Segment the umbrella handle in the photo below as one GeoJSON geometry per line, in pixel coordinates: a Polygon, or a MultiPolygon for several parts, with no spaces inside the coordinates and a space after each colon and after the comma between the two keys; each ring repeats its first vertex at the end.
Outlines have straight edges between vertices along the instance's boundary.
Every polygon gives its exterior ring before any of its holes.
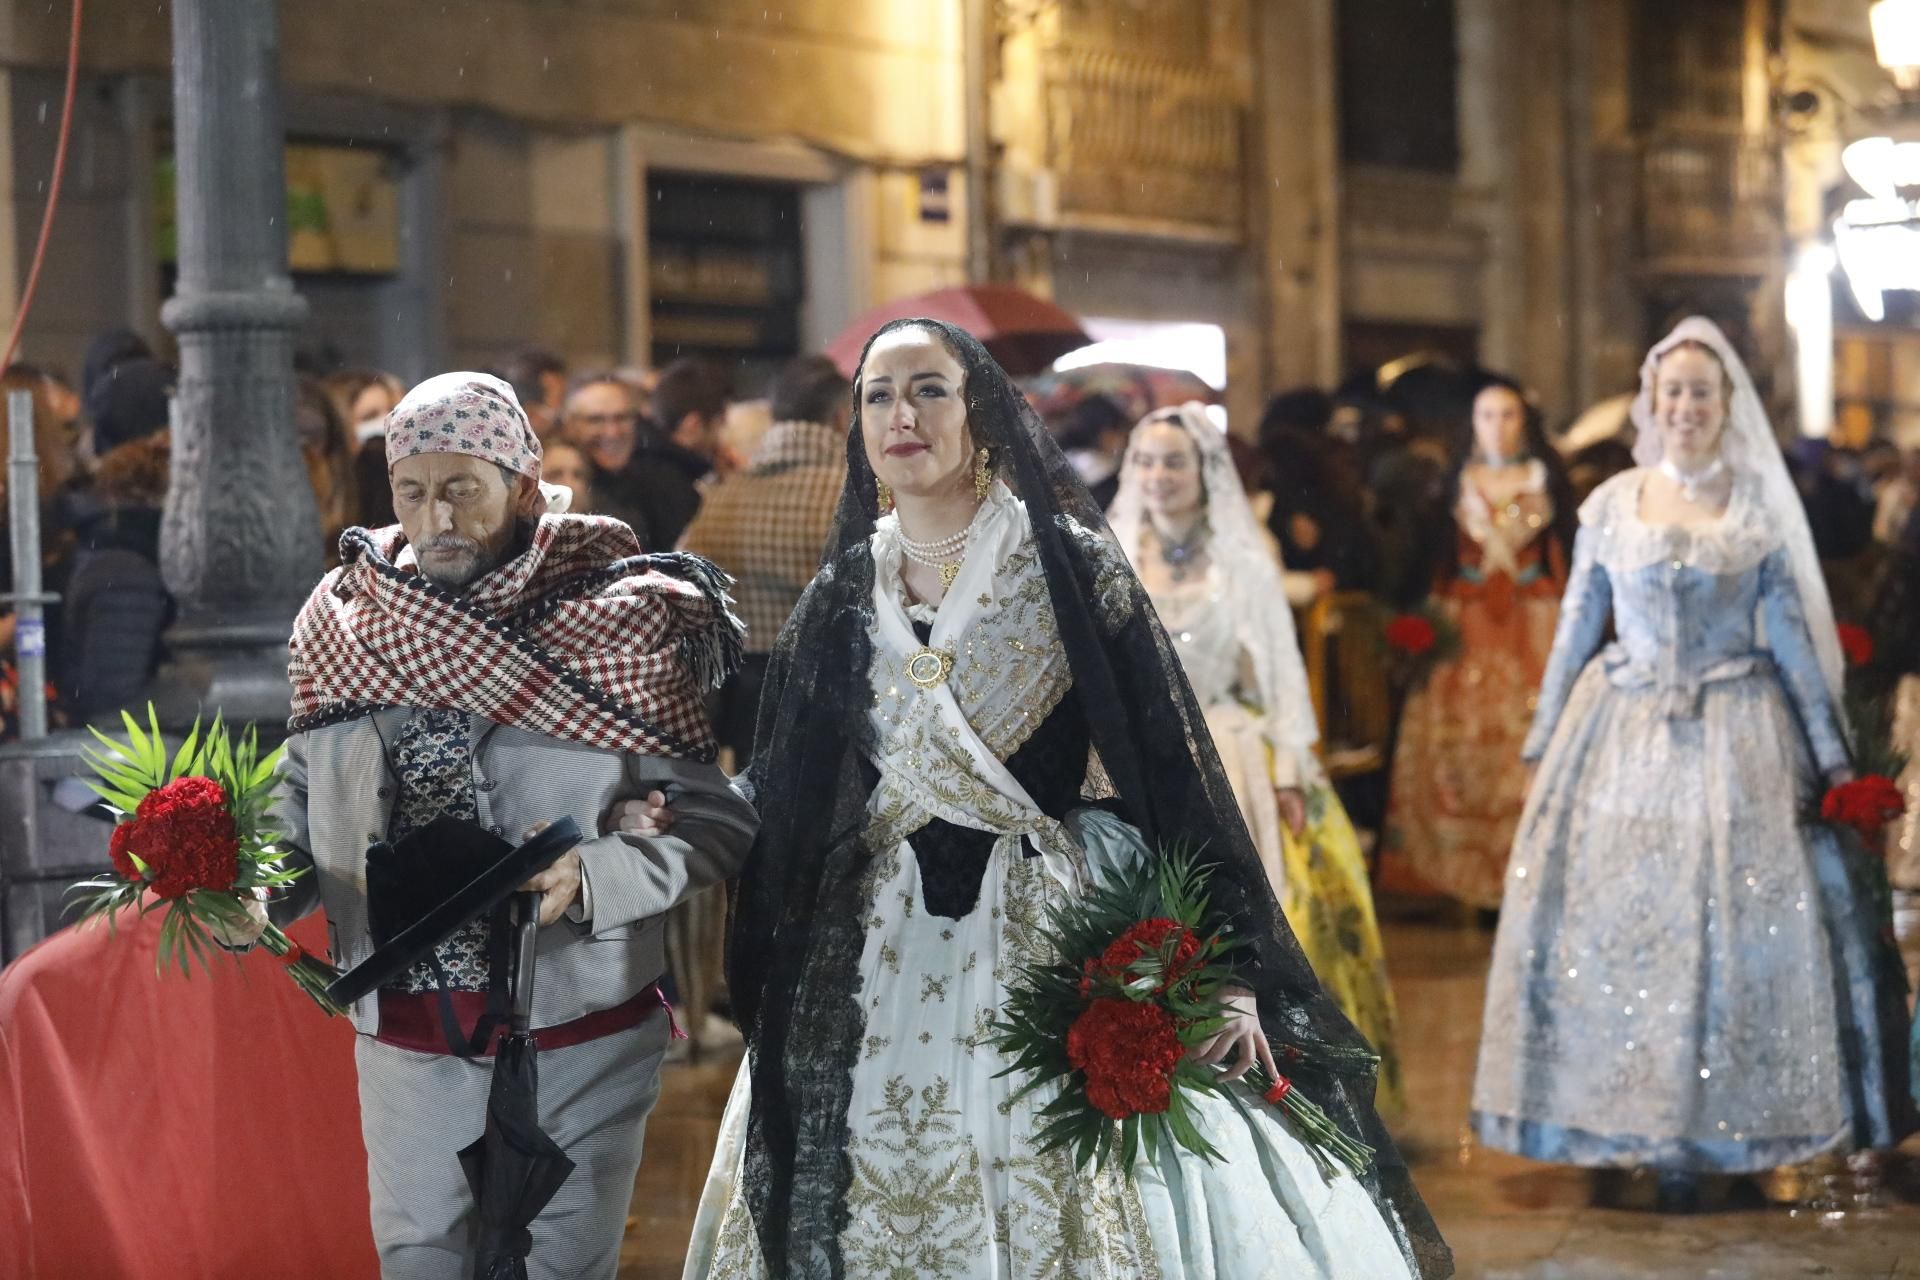
{"type": "Polygon", "coordinates": [[[516,893],[513,898],[516,922],[514,967],[509,982],[509,1031],[514,1034],[525,1034],[529,1032],[539,924],[538,914],[542,894],[537,891],[516,893]]]}

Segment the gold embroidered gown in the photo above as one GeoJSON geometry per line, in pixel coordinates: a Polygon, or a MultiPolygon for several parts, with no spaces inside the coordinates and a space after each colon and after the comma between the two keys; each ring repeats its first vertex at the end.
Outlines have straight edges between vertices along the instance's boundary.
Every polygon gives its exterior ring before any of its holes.
{"type": "MultiPolygon", "coordinates": [[[[1259,1109],[1248,1119],[1223,1098],[1198,1101],[1199,1123],[1227,1159],[1213,1165],[1182,1152],[1139,1164],[1131,1182],[1118,1169],[1075,1171],[1064,1154],[1038,1155],[1032,1139],[1049,1092],[1013,1099],[1022,1081],[997,1077],[1006,1060],[990,1046],[988,1029],[1020,964],[1037,957],[1045,911],[1110,866],[1129,829],[1105,812],[1076,808],[1088,774],[1087,739],[1022,507],[999,487],[959,576],[938,611],[904,603],[894,521],[883,519],[874,540],[876,563],[872,722],[879,779],[869,807],[869,845],[890,849],[868,872],[866,936],[859,969],[867,1023],[848,1110],[853,1178],[840,1245],[847,1277],[895,1280],[1135,1280],[1151,1277],[1401,1280],[1410,1271],[1376,1204],[1352,1176],[1325,1178],[1276,1112],[1259,1109]],[[924,645],[953,655],[946,678],[924,689],[908,677],[909,663],[924,645]]],[[[766,1277],[739,1179],[751,1083],[743,1068],[730,1102],[686,1261],[688,1278],[766,1277]]]]}

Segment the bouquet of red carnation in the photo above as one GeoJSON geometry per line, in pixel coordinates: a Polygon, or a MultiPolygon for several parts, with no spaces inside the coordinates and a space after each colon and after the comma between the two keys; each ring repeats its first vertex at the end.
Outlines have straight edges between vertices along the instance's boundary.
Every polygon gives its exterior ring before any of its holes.
{"type": "Polygon", "coordinates": [[[1412,688],[1420,684],[1435,665],[1457,655],[1460,643],[1459,633],[1451,618],[1430,600],[1414,612],[1391,617],[1384,623],[1381,635],[1392,656],[1392,678],[1401,688],[1412,688]]]}
{"type": "Polygon", "coordinates": [[[1438,643],[1438,632],[1429,619],[1418,614],[1408,614],[1394,617],[1386,623],[1383,633],[1388,645],[1397,652],[1416,658],[1426,656],[1438,643]]]}
{"type": "MultiPolygon", "coordinates": [[[[122,909],[165,910],[157,960],[160,968],[176,960],[184,974],[218,948],[207,925],[248,926],[247,899],[258,900],[305,872],[285,869],[266,822],[280,750],[261,757],[252,728],[236,743],[217,716],[203,738],[198,720],[171,762],[150,705],[147,731],[123,712],[129,740],[121,744],[91,730],[108,751],[88,750],[86,758],[98,777],[90,785],[119,819],[110,837],[109,856],[115,871],[74,886],[81,920],[104,916],[111,925],[122,909]]],[[[285,964],[296,983],[330,1016],[344,1011],[325,994],[338,972],[269,923],[261,937],[262,944],[285,964]]]]}
{"type": "Polygon", "coordinates": [[[1899,785],[1887,777],[1877,774],[1870,774],[1829,788],[1822,801],[1821,816],[1826,822],[1853,827],[1869,850],[1877,850],[1884,827],[1907,811],[1905,797],[1899,785]]]}
{"type": "MultiPolygon", "coordinates": [[[[1853,828],[1869,852],[1879,853],[1884,828],[1906,811],[1905,795],[1896,781],[1910,762],[1893,737],[1891,709],[1886,698],[1870,698],[1851,688],[1844,696],[1845,718],[1851,729],[1851,753],[1857,778],[1829,788],[1822,798],[1820,816],[1824,821],[1853,828]]],[[[1841,626],[1843,647],[1849,627],[1841,626]]]]}
{"type": "Polygon", "coordinates": [[[1866,628],[1854,624],[1842,623],[1837,626],[1840,647],[1848,664],[1857,667],[1869,665],[1874,659],[1875,647],[1872,635],[1866,628]]]}
{"type": "Polygon", "coordinates": [[[1210,924],[1204,871],[1185,855],[1176,854],[1134,867],[1052,913],[1045,937],[1054,960],[1025,967],[1009,989],[1007,1005],[993,1025],[995,1046],[1012,1061],[999,1075],[1029,1075],[1016,1098],[1051,1084],[1061,1092],[1044,1110],[1036,1141],[1040,1153],[1071,1147],[1077,1166],[1108,1163],[1118,1137],[1121,1166],[1131,1177],[1137,1153],[1153,1158],[1163,1144],[1176,1144],[1211,1161],[1221,1157],[1195,1126],[1189,1097],[1200,1090],[1221,1094],[1245,1111],[1248,1092],[1287,1116],[1326,1175],[1335,1173],[1334,1161],[1364,1172],[1373,1151],[1341,1130],[1321,1108],[1301,1095],[1286,1076],[1270,1078],[1257,1066],[1237,1083],[1186,1055],[1222,1030],[1219,993],[1234,977],[1223,958],[1239,945],[1210,924]]]}

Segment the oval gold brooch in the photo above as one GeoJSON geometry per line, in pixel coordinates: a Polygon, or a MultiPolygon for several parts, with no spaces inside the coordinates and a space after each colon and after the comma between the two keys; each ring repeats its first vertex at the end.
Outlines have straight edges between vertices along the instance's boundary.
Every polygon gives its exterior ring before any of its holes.
{"type": "Polygon", "coordinates": [[[907,658],[904,669],[908,679],[919,688],[929,690],[944,684],[951,673],[955,662],[954,655],[948,651],[929,647],[920,649],[907,658]]]}

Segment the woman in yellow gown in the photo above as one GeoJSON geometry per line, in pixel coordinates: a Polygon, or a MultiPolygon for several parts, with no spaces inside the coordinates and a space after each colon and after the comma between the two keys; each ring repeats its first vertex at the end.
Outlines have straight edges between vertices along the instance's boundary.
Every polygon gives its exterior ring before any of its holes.
{"type": "Polygon", "coordinates": [[[1223,437],[1196,403],[1149,414],[1133,431],[1109,521],[1160,616],[1193,688],[1251,834],[1289,923],[1320,980],[1380,1055],[1380,1110],[1397,1110],[1404,1099],[1395,1042],[1395,1013],[1363,854],[1347,814],[1325,777],[1313,748],[1319,736],[1277,554],[1252,514],[1223,437]]]}

